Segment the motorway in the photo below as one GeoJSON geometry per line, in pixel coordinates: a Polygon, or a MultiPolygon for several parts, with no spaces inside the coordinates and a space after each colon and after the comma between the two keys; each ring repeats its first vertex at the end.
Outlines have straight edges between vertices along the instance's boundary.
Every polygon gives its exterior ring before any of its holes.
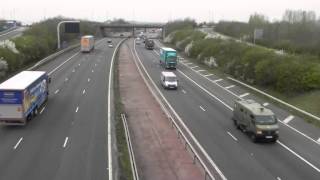
{"type": "MultiPolygon", "coordinates": [[[[42,66],[38,70],[48,71],[52,79],[50,86],[50,94],[48,103],[41,110],[39,115],[23,127],[0,127],[0,180],[33,180],[37,179],[68,180],[89,180],[108,179],[108,156],[107,121],[108,81],[111,58],[114,52],[115,48],[109,48],[105,39],[96,42],[95,50],[91,53],[81,54],[78,48],[62,54],[54,60],[42,66]]],[[[114,47],[119,43],[120,39],[113,39],[114,47]]]]}
{"type": "Polygon", "coordinates": [[[0,41],[3,41],[9,39],[15,38],[22,35],[23,31],[27,30],[26,29],[26,27],[20,27],[18,28],[13,30],[5,33],[4,34],[0,34],[0,41]]]}
{"type": "MultiPolygon", "coordinates": [[[[276,144],[264,143],[252,143],[249,137],[235,128],[231,120],[233,103],[239,96],[243,98],[253,98],[251,94],[243,92],[243,89],[236,88],[233,91],[234,86],[212,74],[208,74],[206,71],[191,63],[186,61],[179,64],[175,72],[179,80],[179,87],[177,91],[172,91],[164,90],[160,84],[160,72],[164,70],[159,65],[159,57],[157,49],[153,51],[145,49],[143,45],[136,45],[132,40],[130,43],[131,50],[135,51],[153,80],[174,109],[182,119],[202,146],[217,165],[227,179],[258,179],[297,180],[301,179],[316,180],[320,179],[320,148],[319,144],[314,137],[319,137],[319,132],[316,128],[308,127],[312,134],[304,134],[285,123],[280,123],[280,137],[276,144]]],[[[265,105],[272,108],[281,120],[287,116],[285,112],[279,108],[277,108],[270,103],[265,105]]]]}

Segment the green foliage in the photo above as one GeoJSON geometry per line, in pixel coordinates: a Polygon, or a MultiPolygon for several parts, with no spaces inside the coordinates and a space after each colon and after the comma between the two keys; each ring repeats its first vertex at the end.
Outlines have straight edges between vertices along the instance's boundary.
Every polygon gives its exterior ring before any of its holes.
{"type": "Polygon", "coordinates": [[[195,20],[187,18],[183,20],[177,20],[169,22],[166,25],[166,33],[167,35],[177,30],[180,30],[185,29],[183,30],[190,29],[194,29],[197,25],[195,21],[195,20]]]}
{"type": "Polygon", "coordinates": [[[249,83],[271,88],[279,92],[291,95],[308,91],[320,89],[320,60],[317,56],[307,55],[299,55],[277,54],[275,51],[256,46],[250,46],[245,43],[237,42],[233,40],[213,39],[204,39],[204,36],[193,30],[180,30],[173,33],[174,42],[180,41],[185,42],[194,42],[188,54],[191,57],[203,61],[209,57],[214,57],[220,68],[225,72],[249,83]]]}
{"type": "Polygon", "coordinates": [[[217,24],[215,30],[222,33],[232,37],[241,38],[248,41],[252,42],[254,29],[258,28],[263,29],[263,35],[262,39],[258,39],[255,43],[262,45],[272,48],[279,49],[283,49],[287,52],[294,53],[308,53],[320,56],[320,20],[317,20],[315,12],[311,11],[304,11],[298,10],[296,11],[288,10],[284,13],[282,21],[276,21],[272,23],[268,22],[267,17],[258,14],[254,14],[250,16],[248,23],[236,22],[232,22],[222,21],[217,24]]]}

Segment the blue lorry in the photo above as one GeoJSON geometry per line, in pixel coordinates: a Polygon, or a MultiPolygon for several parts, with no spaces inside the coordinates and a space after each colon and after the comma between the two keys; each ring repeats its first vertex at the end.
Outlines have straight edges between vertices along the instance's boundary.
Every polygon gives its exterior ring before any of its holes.
{"type": "Polygon", "coordinates": [[[48,85],[51,81],[49,77],[46,72],[42,71],[22,71],[16,75],[11,78],[0,84],[0,125],[26,125],[27,121],[31,119],[38,114],[40,108],[48,99],[49,90],[48,85]]]}
{"type": "Polygon", "coordinates": [[[167,69],[176,69],[177,61],[177,54],[176,50],[175,50],[171,48],[164,47],[160,48],[160,64],[167,69]]]}

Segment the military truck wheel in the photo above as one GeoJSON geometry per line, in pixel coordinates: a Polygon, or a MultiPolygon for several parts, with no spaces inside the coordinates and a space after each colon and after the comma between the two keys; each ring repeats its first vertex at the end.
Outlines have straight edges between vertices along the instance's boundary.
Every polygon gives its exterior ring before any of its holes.
{"type": "Polygon", "coordinates": [[[257,142],[257,138],[255,134],[253,132],[252,134],[251,132],[250,137],[252,141],[252,142],[256,143],[257,142]]]}
{"type": "Polygon", "coordinates": [[[237,121],[238,120],[233,120],[234,122],[235,127],[238,129],[240,129],[240,127],[237,121]]]}

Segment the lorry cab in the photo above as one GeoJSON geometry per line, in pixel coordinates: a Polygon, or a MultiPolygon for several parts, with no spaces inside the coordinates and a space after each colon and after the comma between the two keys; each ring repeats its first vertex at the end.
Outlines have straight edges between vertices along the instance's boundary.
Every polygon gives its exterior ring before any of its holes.
{"type": "Polygon", "coordinates": [[[234,104],[233,114],[232,118],[236,127],[249,134],[253,142],[256,142],[261,139],[265,139],[270,140],[275,143],[278,138],[279,134],[279,128],[276,116],[271,110],[266,108],[253,100],[237,100],[234,104]]]}
{"type": "Polygon", "coordinates": [[[161,71],[161,78],[160,76],[161,81],[161,85],[166,89],[177,89],[178,87],[178,81],[176,75],[172,72],[167,72],[163,71],[162,73],[161,71]]]}

